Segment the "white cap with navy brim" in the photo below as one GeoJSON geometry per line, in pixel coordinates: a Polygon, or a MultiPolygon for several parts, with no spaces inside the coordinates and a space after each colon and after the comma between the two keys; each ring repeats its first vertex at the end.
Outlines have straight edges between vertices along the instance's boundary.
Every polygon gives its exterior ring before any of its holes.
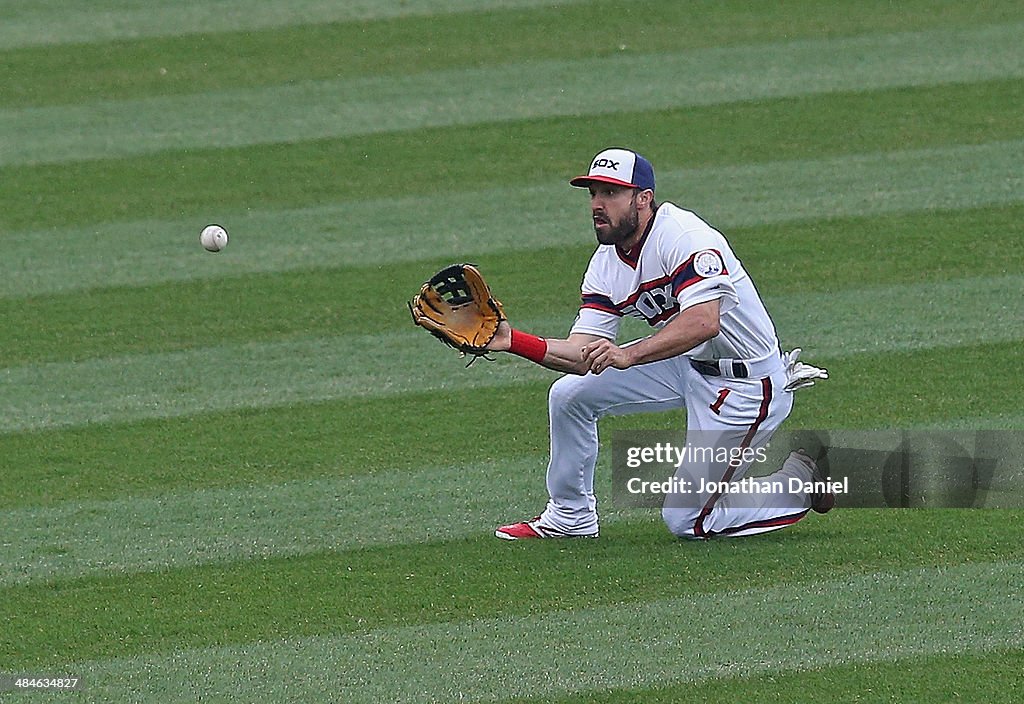
{"type": "Polygon", "coordinates": [[[601,182],[645,190],[655,190],[655,178],[653,168],[649,161],[632,150],[617,148],[610,148],[602,151],[593,158],[588,174],[571,179],[570,184],[576,187],[586,188],[593,182],[601,182]]]}

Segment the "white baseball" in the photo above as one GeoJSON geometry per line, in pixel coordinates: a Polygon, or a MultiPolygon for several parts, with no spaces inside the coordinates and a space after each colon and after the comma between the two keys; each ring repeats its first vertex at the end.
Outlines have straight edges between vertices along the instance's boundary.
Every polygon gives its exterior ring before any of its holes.
{"type": "Polygon", "coordinates": [[[225,248],[229,238],[226,230],[220,225],[212,224],[205,227],[201,232],[200,241],[202,245],[207,251],[214,252],[218,252],[225,248]]]}

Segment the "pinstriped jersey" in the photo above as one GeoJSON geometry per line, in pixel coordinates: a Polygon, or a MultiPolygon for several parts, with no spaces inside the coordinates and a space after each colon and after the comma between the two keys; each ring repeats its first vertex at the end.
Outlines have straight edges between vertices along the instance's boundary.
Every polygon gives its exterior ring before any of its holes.
{"type": "Polygon", "coordinates": [[[570,333],[585,333],[615,340],[623,316],[636,317],[659,329],[685,308],[716,299],[720,299],[720,333],[685,354],[698,359],[757,359],[769,354],[779,346],[775,328],[752,281],[723,235],[692,212],[667,202],[660,205],[640,242],[627,254],[614,245],[600,245],[591,259],[582,282],[582,305],[570,333]]]}

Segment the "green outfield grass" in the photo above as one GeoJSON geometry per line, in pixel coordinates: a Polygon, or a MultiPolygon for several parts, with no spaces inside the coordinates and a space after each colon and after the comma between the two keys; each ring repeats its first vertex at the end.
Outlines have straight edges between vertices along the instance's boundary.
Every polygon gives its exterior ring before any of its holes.
{"type": "MultiPolygon", "coordinates": [[[[634,146],[655,162],[659,198],[692,208],[725,232],[769,305],[784,346],[829,369],[832,378],[798,394],[787,428],[1024,430],[1024,253],[1024,54],[1024,9],[1019,2],[785,2],[556,2],[545,0],[301,0],[280,4],[248,0],[47,2],[0,1],[0,554],[0,672],[84,676],[83,702],[353,702],[1020,702],[1024,653],[1024,530],[1021,510],[842,510],[757,538],[685,544],[670,537],[656,512],[613,507],[607,456],[600,461],[601,540],[510,545],[492,538],[495,525],[536,515],[546,498],[546,389],[556,376],[516,358],[470,366],[411,324],[404,302],[437,267],[459,260],[479,263],[517,326],[544,335],[563,335],[577,311],[580,278],[594,245],[585,196],[566,185],[603,146],[634,146]],[[227,226],[232,243],[216,256],[198,246],[199,230],[211,221],[227,226]]],[[[607,419],[601,430],[682,428],[680,413],[607,419]]],[[[51,697],[0,692],[0,701],[51,697]]]]}

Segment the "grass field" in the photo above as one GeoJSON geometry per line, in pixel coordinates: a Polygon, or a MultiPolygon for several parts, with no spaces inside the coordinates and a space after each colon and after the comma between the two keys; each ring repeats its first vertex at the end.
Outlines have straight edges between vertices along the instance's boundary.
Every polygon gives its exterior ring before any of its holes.
{"type": "MultiPolygon", "coordinates": [[[[799,394],[787,428],[1024,430],[1024,6],[1018,1],[833,2],[452,0],[356,1],[170,0],[0,1],[0,672],[82,676],[86,689],[63,699],[102,702],[963,702],[1024,701],[1024,510],[837,510],[772,535],[699,544],[674,541],[656,513],[602,507],[601,541],[507,544],[492,537],[495,525],[536,515],[545,502],[546,388],[556,376],[516,358],[465,365],[409,322],[405,301],[434,270],[455,260],[479,263],[517,326],[544,335],[563,335],[577,310],[580,278],[594,245],[585,196],[566,185],[603,146],[632,146],[654,161],[660,197],[697,211],[725,232],[770,306],[784,346],[829,369],[832,379],[799,394]],[[233,239],[221,255],[203,252],[197,234],[210,221],[225,224],[233,239]]],[[[607,420],[601,431],[682,427],[675,414],[607,420]]],[[[0,701],[45,701],[49,695],[0,692],[0,701]]],[[[597,478],[602,499],[611,492],[607,459],[597,478]]]]}

